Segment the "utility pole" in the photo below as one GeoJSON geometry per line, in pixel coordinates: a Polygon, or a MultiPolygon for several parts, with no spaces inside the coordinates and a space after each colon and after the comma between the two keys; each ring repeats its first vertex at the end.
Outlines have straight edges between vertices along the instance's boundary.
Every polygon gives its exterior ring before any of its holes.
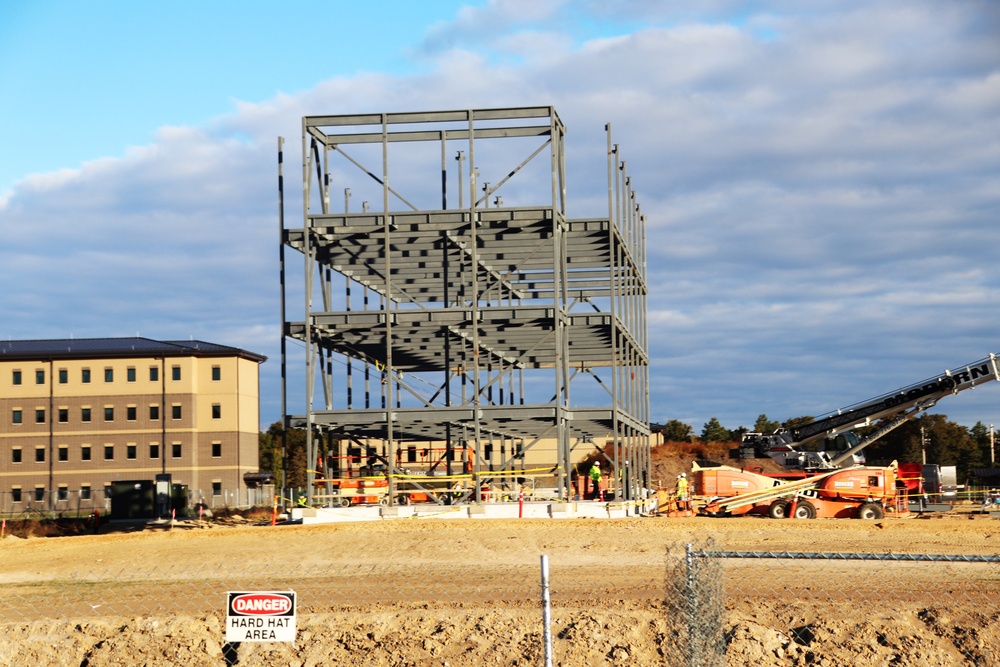
{"type": "Polygon", "coordinates": [[[993,453],[993,424],[990,424],[990,467],[996,467],[997,461],[993,453]]]}
{"type": "Polygon", "coordinates": [[[922,426],[920,430],[921,436],[922,463],[922,464],[926,466],[926,447],[930,438],[926,434],[925,427],[922,426]]]}

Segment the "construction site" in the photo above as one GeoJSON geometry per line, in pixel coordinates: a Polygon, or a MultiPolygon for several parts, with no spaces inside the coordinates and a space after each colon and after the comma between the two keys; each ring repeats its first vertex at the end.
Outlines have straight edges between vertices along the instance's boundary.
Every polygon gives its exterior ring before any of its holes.
{"type": "Polygon", "coordinates": [[[303,117],[302,122],[302,186],[305,204],[300,226],[287,226],[281,215],[282,373],[284,383],[294,369],[307,379],[305,412],[288,412],[288,385],[283,383],[284,423],[308,432],[308,506],[327,507],[376,504],[389,508],[417,503],[478,504],[523,494],[565,502],[580,496],[582,482],[575,477],[573,463],[611,443],[603,474],[616,481],[617,501],[639,501],[649,484],[649,410],[644,221],[622,154],[607,125],[607,156],[595,156],[593,170],[607,173],[607,207],[586,217],[571,217],[566,182],[565,127],[552,107],[303,117]],[[291,340],[302,353],[292,360],[285,350],[291,340]],[[305,266],[294,278],[290,266],[305,266]]]}
{"type": "Polygon", "coordinates": [[[467,515],[506,517],[528,516],[735,515],[878,518],[905,515],[918,497],[928,495],[932,472],[902,461],[863,469],[865,447],[948,396],[1000,378],[995,355],[772,434],[746,433],[732,469],[716,457],[666,479],[652,468],[646,311],[645,222],[623,153],[606,125],[606,154],[581,168],[589,173],[606,172],[606,206],[582,218],[567,199],[566,129],[552,106],[448,111],[310,116],[301,119],[302,226],[285,224],[283,143],[279,141],[281,262],[283,423],[306,431],[307,486],[290,518],[307,522],[343,519],[345,509],[357,509],[352,518],[414,516],[444,505],[468,508],[467,515]],[[305,381],[305,410],[288,410],[289,376],[305,381]]]}

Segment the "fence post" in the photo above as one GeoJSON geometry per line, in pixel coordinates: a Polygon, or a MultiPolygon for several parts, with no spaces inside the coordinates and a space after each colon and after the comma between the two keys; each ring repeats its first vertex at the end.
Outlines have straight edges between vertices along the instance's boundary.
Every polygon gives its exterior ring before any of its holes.
{"type": "Polygon", "coordinates": [[[684,595],[687,614],[686,625],[688,633],[687,643],[688,653],[688,666],[696,667],[696,653],[694,637],[694,630],[696,619],[696,606],[695,573],[692,544],[688,543],[685,547],[685,586],[684,595]]]}
{"type": "Polygon", "coordinates": [[[543,630],[544,662],[545,667],[553,667],[553,658],[551,624],[550,590],[549,581],[549,567],[548,556],[543,554],[541,558],[542,600],[543,604],[543,630]]]}

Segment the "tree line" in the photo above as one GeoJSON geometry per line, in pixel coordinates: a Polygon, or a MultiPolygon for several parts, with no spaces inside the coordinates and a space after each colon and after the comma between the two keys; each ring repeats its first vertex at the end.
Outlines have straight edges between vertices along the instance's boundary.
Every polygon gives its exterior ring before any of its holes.
{"type": "MultiPolygon", "coordinates": [[[[956,465],[959,482],[968,481],[974,469],[997,467],[993,460],[998,452],[991,452],[989,427],[980,421],[970,428],[948,420],[947,415],[926,414],[903,424],[865,448],[866,459],[871,464],[886,464],[896,461],[900,462],[933,463],[944,466],[956,465]]],[[[798,417],[781,422],[770,420],[766,414],[760,414],[751,430],[741,426],[736,429],[727,429],[714,417],[704,424],[700,436],[695,436],[692,426],[673,419],[663,424],[663,442],[711,442],[738,443],[748,431],[770,434],[781,428],[790,430],[811,422],[815,418],[808,416],[798,417]]],[[[874,425],[855,430],[860,439],[879,427],[874,425]]],[[[1000,449],[1000,441],[995,448],[1000,449]]]]}
{"type": "MultiPolygon", "coordinates": [[[[989,427],[978,421],[971,429],[948,420],[946,415],[926,414],[903,424],[865,449],[865,455],[870,464],[887,464],[893,461],[934,463],[945,466],[956,465],[959,480],[963,482],[970,478],[973,469],[994,467],[991,451],[989,427]]],[[[746,432],[750,431],[769,434],[780,428],[791,429],[812,422],[814,417],[804,416],[780,422],[769,419],[766,414],[760,414],[751,430],[742,426],[731,430],[726,428],[714,417],[704,424],[700,436],[695,436],[691,426],[675,419],[667,422],[662,426],[663,442],[706,442],[739,443],[746,432]]],[[[283,478],[282,445],[282,423],[277,421],[259,436],[259,471],[273,473],[280,486],[283,478]]],[[[287,435],[288,458],[286,487],[303,489],[307,481],[306,435],[304,429],[289,429],[287,435]]],[[[877,428],[873,426],[856,430],[861,438],[877,428]]]]}

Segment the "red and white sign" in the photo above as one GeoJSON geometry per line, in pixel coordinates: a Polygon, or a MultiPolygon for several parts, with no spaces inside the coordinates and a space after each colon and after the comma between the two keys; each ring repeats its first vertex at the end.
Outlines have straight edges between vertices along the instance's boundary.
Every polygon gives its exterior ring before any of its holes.
{"type": "Polygon", "coordinates": [[[295,591],[254,591],[234,592],[230,591],[228,597],[225,640],[229,643],[279,641],[294,642],[296,633],[295,591]]]}

